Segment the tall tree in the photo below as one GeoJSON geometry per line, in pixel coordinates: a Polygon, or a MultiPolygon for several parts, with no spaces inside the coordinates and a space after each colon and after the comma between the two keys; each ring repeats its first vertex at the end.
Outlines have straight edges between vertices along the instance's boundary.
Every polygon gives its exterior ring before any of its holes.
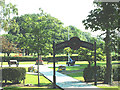
{"type": "Polygon", "coordinates": [[[41,41],[41,46],[42,44],[42,43],[46,43],[42,45],[45,47],[46,45],[46,48],[41,48],[43,49],[45,49],[41,51],[45,53],[44,54],[51,52],[52,52],[52,45],[53,39],[56,39],[56,43],[59,42],[63,41],[64,39],[64,33],[66,29],[64,29],[62,25],[64,24],[59,20],[58,19],[51,16],[45,13],[41,10],[40,9],[41,13],[39,14],[26,14],[19,17],[16,17],[14,18],[19,26],[19,30],[17,31],[16,31],[13,29],[12,29],[7,33],[14,35],[18,37],[18,38],[17,42],[22,49],[25,49],[30,51],[32,49],[33,49],[32,51],[36,51],[36,47],[32,47],[33,43],[38,41],[34,41],[38,38],[42,38],[40,39],[41,41]],[[39,37],[38,35],[39,33],[39,37]],[[42,40],[43,38],[43,41],[42,40]]]}
{"type": "Polygon", "coordinates": [[[106,61],[106,73],[105,77],[104,82],[105,83],[111,84],[112,82],[111,76],[112,74],[112,70],[111,72],[112,68],[111,57],[111,53],[112,43],[114,39],[115,41],[116,34],[115,34],[118,29],[117,30],[118,26],[118,20],[117,3],[109,2],[103,2],[99,3],[95,3],[96,7],[96,9],[90,11],[90,15],[87,16],[87,19],[83,20],[83,22],[85,26],[86,29],[90,28],[91,30],[91,31],[95,32],[93,31],[97,31],[100,30],[105,32],[101,35],[105,35],[104,42],[105,40],[105,45],[106,61]]]}

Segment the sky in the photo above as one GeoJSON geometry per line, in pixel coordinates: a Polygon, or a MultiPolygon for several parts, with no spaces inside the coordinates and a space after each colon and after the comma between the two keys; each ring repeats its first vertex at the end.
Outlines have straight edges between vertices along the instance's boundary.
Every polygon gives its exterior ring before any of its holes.
{"type": "MultiPolygon", "coordinates": [[[[89,15],[89,12],[93,9],[95,8],[93,4],[93,1],[95,0],[6,0],[6,3],[11,2],[16,5],[17,9],[18,7],[18,12],[19,16],[22,15],[26,14],[39,13],[39,8],[42,8],[44,12],[45,12],[56,18],[57,18],[63,22],[65,27],[66,26],[72,25],[83,31],[88,32],[90,32],[90,30],[85,30],[85,26],[82,24],[82,20],[86,19],[87,15],[89,15]]],[[[96,32],[91,34],[94,36],[101,34],[99,33],[101,32],[96,32]]],[[[0,32],[0,33],[4,33],[5,32],[0,32]]]]}

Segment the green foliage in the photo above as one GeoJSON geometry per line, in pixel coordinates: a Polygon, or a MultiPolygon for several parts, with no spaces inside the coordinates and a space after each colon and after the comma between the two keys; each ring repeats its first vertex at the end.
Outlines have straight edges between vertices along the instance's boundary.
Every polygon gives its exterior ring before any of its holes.
{"type": "Polygon", "coordinates": [[[2,52],[7,53],[9,57],[9,54],[12,52],[20,52],[20,50],[16,47],[16,43],[15,45],[12,41],[9,41],[9,40],[4,34],[1,38],[2,44],[2,52]]]}
{"type": "Polygon", "coordinates": [[[120,61],[120,56],[118,55],[113,55],[112,57],[112,61],[120,61]]]}
{"type": "MultiPolygon", "coordinates": [[[[93,66],[89,67],[88,67],[84,69],[83,74],[83,75],[85,82],[94,81],[95,69],[95,67],[93,66]]],[[[100,81],[104,80],[105,68],[106,67],[101,66],[97,66],[96,70],[97,68],[97,80],[100,81]]]]}
{"type": "Polygon", "coordinates": [[[114,49],[116,52],[116,48],[118,48],[117,39],[118,41],[118,37],[117,30],[119,33],[120,29],[118,27],[118,23],[119,15],[118,10],[119,6],[118,8],[118,3],[116,2],[95,2],[96,8],[96,9],[90,11],[90,15],[87,16],[87,19],[83,20],[83,24],[84,24],[86,29],[90,28],[92,32],[100,30],[104,32],[105,33],[100,34],[103,35],[105,35],[105,38],[103,39],[105,42],[105,49],[106,57],[107,65],[106,63],[107,67],[106,71],[107,75],[106,73],[106,78],[104,82],[109,83],[111,83],[111,53],[114,49]]]}
{"type": "MultiPolygon", "coordinates": [[[[35,75],[26,74],[25,84],[28,84],[37,85],[38,83],[38,77],[39,76],[35,75]]],[[[51,85],[52,83],[47,79],[43,76],[40,76],[40,81],[41,79],[40,83],[41,87],[43,85],[51,85]]],[[[36,87],[37,87],[38,86],[36,86],[36,87]]],[[[46,90],[46,89],[45,88],[45,90],[46,90]]]]}
{"type": "MultiPolygon", "coordinates": [[[[8,62],[10,60],[18,60],[18,62],[24,62],[31,61],[35,61],[39,58],[35,57],[26,57],[22,56],[24,57],[2,57],[2,59],[4,62],[8,62]]],[[[68,60],[68,56],[56,56],[55,59],[57,61],[67,61],[68,60]]],[[[80,61],[89,61],[87,59],[83,58],[80,57],[82,56],[70,56],[73,60],[80,61]]],[[[53,61],[53,57],[42,57],[42,60],[45,61],[53,61]]]]}
{"type": "MultiPolygon", "coordinates": [[[[83,74],[84,79],[86,82],[93,81],[94,81],[95,69],[95,68],[93,65],[92,67],[88,67],[84,69],[83,74]]],[[[106,67],[104,66],[97,66],[97,80],[99,81],[103,81],[105,77],[105,71],[106,67]]],[[[119,81],[120,79],[120,68],[117,66],[113,66],[112,71],[113,75],[112,79],[114,80],[112,81],[119,81]]]]}
{"type": "MultiPolygon", "coordinates": [[[[71,25],[67,27],[63,27],[63,23],[59,20],[56,18],[55,18],[48,14],[43,12],[44,11],[40,9],[40,14],[26,14],[19,17],[14,17],[13,20],[15,19],[17,23],[19,26],[19,30],[17,30],[11,29],[8,33],[13,35],[13,37],[15,36],[14,42],[15,41],[18,45],[18,47],[24,50],[29,54],[29,53],[38,52],[38,49],[40,54],[45,55],[52,52],[52,45],[54,38],[55,40],[55,42],[58,43],[68,40],[68,30],[69,28],[69,32],[70,38],[75,36],[80,38],[82,40],[91,42],[92,40],[93,42],[93,38],[92,38],[90,33],[84,32],[71,25]]],[[[69,51],[67,50],[64,52],[62,51],[64,50],[60,50],[56,53],[65,53],[69,51]]],[[[71,53],[77,53],[78,51],[71,50],[71,53]]]]}
{"type": "Polygon", "coordinates": [[[116,81],[120,81],[120,67],[116,66],[114,66],[113,69],[113,80],[116,81]]]}
{"type": "Polygon", "coordinates": [[[10,31],[8,30],[13,29],[17,30],[18,28],[18,26],[15,20],[11,20],[11,16],[18,15],[18,8],[17,10],[16,5],[12,5],[12,3],[6,4],[5,5],[5,0],[1,0],[0,3],[0,9],[1,7],[0,12],[0,28],[1,28],[5,31],[10,31]]]}
{"type": "Polygon", "coordinates": [[[8,80],[14,83],[19,83],[23,80],[25,79],[26,71],[26,69],[22,67],[3,67],[5,68],[1,68],[0,70],[2,70],[2,79],[6,81],[8,80]]]}
{"type": "Polygon", "coordinates": [[[26,14],[19,17],[16,17],[14,18],[19,26],[19,29],[21,30],[16,31],[13,29],[12,29],[7,33],[14,35],[18,37],[17,40],[16,40],[20,48],[32,53],[33,52],[39,53],[38,52],[43,55],[45,55],[49,53],[50,52],[52,52],[52,44],[54,39],[56,39],[56,42],[59,42],[61,39],[63,42],[64,35],[63,35],[65,31],[65,30],[62,25],[64,24],[59,20],[58,19],[51,16],[43,12],[44,11],[40,9],[40,14],[26,14]]]}
{"type": "Polygon", "coordinates": [[[2,60],[4,60],[4,62],[8,62],[10,60],[18,60],[18,62],[30,61],[34,61],[38,59],[35,57],[2,57],[2,60]]]}

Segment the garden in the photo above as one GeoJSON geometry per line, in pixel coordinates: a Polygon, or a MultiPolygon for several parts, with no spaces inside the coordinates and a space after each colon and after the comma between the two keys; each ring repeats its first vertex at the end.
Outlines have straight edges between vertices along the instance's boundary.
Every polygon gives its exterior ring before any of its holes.
{"type": "MultiPolygon", "coordinates": [[[[59,62],[55,64],[58,65],[57,67],[56,65],[56,72],[58,69],[58,66],[61,66],[61,65],[66,67],[66,70],[61,71],[60,73],[64,74],[79,80],[87,83],[90,84],[94,85],[94,81],[93,80],[94,78],[92,73],[94,73],[94,64],[91,64],[91,68],[87,68],[89,64],[89,62],[87,61],[76,61],[74,66],[67,66],[66,63],[68,61],[57,61],[59,62]],[[85,80],[85,78],[85,74],[88,74],[86,75],[90,77],[86,77],[87,78],[89,78],[85,80]],[[86,72],[90,72],[88,73],[84,73],[86,72]]],[[[10,89],[23,88],[30,88],[34,89],[39,88],[43,89],[52,88],[52,83],[44,77],[45,76],[40,75],[40,87],[36,86],[38,85],[37,81],[38,83],[38,77],[36,72],[36,75],[28,74],[25,75],[25,80],[21,80],[20,83],[15,83],[13,84],[12,82],[8,80],[6,85],[5,83],[4,85],[5,81],[3,81],[4,88],[10,89]]],[[[115,60],[116,61],[112,61],[113,71],[114,71],[113,76],[113,84],[111,86],[103,83],[104,79],[105,70],[104,65],[105,67],[106,63],[105,61],[97,61],[97,66],[101,66],[98,68],[100,68],[98,72],[99,75],[100,73],[100,76],[98,76],[98,80],[97,84],[98,83],[97,87],[102,88],[112,88],[117,89],[118,87],[118,82],[119,69],[117,70],[118,67],[120,62],[115,60]]],[[[36,61],[31,61],[27,62],[23,61],[25,62],[19,62],[21,66],[22,65],[35,65],[36,61]]],[[[52,65],[54,63],[50,62],[49,64],[47,64],[47,61],[44,61],[44,65],[48,65],[52,65]]],[[[8,64],[7,62],[3,62],[3,66],[8,64]]],[[[28,72],[28,68],[30,67],[25,67],[26,72],[28,72]]],[[[52,67],[48,67],[52,69],[54,68],[52,67]]],[[[11,73],[9,72],[8,72],[9,74],[11,73]]],[[[15,67],[10,67],[13,68],[15,67]]],[[[26,59],[26,56],[25,57],[26,59]]]]}
{"type": "MultiPolygon", "coordinates": [[[[41,69],[44,70],[44,68],[39,68],[39,66],[47,66],[47,68],[71,77],[78,80],[97,87],[105,89],[113,89],[113,90],[117,89],[119,84],[120,78],[120,67],[119,69],[120,61],[120,38],[118,34],[119,30],[118,24],[119,18],[118,8],[120,8],[120,5],[116,3],[110,3],[106,2],[100,3],[94,3],[95,6],[97,6],[96,9],[90,11],[89,15],[82,22],[86,29],[90,29],[92,32],[101,31],[102,34],[95,37],[93,37],[91,33],[79,29],[75,26],[71,25],[65,26],[63,22],[47,13],[41,8],[39,8],[39,13],[26,14],[18,16],[18,10],[15,5],[11,3],[5,4],[4,1],[0,1],[0,3],[2,10],[0,10],[1,14],[0,17],[0,26],[1,30],[3,30],[8,33],[0,35],[0,70],[2,78],[0,77],[3,88],[8,90],[11,89],[45,89],[53,90],[55,83],[55,76],[53,79],[54,82],[52,82],[41,73],[39,72],[41,69]],[[70,59],[74,61],[74,63],[70,63],[70,59]],[[11,64],[17,64],[15,66],[11,64]],[[13,16],[11,19],[11,14],[13,16]],[[96,82],[97,79],[97,84],[96,82]]],[[[58,86],[56,89],[60,89],[58,86]]]]}

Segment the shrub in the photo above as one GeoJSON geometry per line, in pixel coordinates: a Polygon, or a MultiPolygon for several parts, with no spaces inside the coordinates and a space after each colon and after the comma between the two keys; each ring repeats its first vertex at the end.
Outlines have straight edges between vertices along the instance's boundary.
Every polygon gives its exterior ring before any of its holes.
{"type": "Polygon", "coordinates": [[[17,60],[18,62],[21,61],[34,61],[38,58],[32,57],[2,57],[2,60],[4,60],[4,62],[8,62],[10,60],[17,60]]]}
{"type": "Polygon", "coordinates": [[[25,79],[26,71],[26,69],[22,67],[3,67],[5,68],[1,68],[2,72],[2,79],[5,80],[6,83],[8,79],[10,81],[13,83],[19,83],[23,80],[25,79]]]}
{"type": "Polygon", "coordinates": [[[113,69],[113,80],[116,81],[120,81],[120,67],[116,66],[114,66],[113,69]]]}
{"type": "MultiPolygon", "coordinates": [[[[33,56],[34,57],[30,56],[26,57],[27,56],[19,56],[21,57],[18,56],[16,57],[2,57],[2,59],[4,62],[8,62],[10,60],[17,60],[19,62],[31,61],[35,61],[39,59],[38,58],[33,56]]],[[[78,56],[70,56],[73,60],[78,61],[89,61],[81,55],[78,56]]],[[[68,56],[56,56],[55,59],[57,61],[67,61],[68,60],[68,56]]],[[[53,57],[42,57],[42,60],[45,61],[53,61],[53,57]]],[[[102,58],[98,60],[104,60],[102,59],[103,57],[106,58],[104,56],[101,56],[102,58]]]]}
{"type": "Polygon", "coordinates": [[[115,61],[118,60],[116,61],[120,60],[120,56],[116,55],[115,55],[113,56],[112,57],[112,61],[115,61]]]}
{"type": "MultiPolygon", "coordinates": [[[[95,81],[94,80],[95,69],[93,65],[92,67],[88,67],[84,69],[83,74],[83,75],[85,82],[95,81]]],[[[99,81],[103,81],[104,80],[105,72],[105,66],[97,66],[97,80],[99,81]]],[[[112,69],[113,73],[112,71],[113,75],[112,74],[113,78],[112,76],[113,80],[114,81],[120,81],[120,67],[116,66],[113,66],[112,69]]]]}
{"type": "MultiPolygon", "coordinates": [[[[95,68],[96,67],[93,66],[85,68],[83,72],[83,76],[86,83],[87,82],[94,81],[95,69],[95,68]]],[[[96,70],[97,68],[97,80],[100,81],[104,80],[105,68],[104,66],[97,66],[96,70]]]]}

